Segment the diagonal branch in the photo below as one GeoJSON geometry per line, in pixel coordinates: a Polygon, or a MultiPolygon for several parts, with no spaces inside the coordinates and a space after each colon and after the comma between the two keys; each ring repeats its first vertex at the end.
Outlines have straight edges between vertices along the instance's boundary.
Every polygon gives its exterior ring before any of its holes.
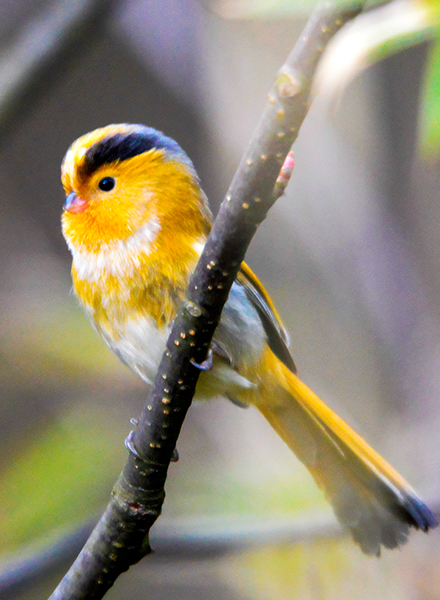
{"type": "Polygon", "coordinates": [[[272,205],[282,192],[282,186],[276,185],[277,177],[309,108],[311,86],[315,70],[325,46],[342,25],[360,12],[363,3],[359,1],[345,8],[326,2],[311,17],[294,49],[277,75],[268,102],[253,138],[241,162],[217,217],[176,318],[158,372],[136,431],[129,438],[130,455],[113,491],[112,497],[101,519],[72,567],[52,596],[51,600],[84,598],[101,599],[118,576],[150,551],[147,534],[160,513],[165,494],[164,487],[168,468],[183,421],[192,399],[200,370],[194,365],[204,362],[223,307],[252,237],[272,205]]]}

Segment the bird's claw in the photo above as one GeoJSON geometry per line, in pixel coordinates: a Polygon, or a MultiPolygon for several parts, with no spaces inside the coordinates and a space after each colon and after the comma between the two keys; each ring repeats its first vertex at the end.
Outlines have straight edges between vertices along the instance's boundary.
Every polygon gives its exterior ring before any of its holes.
{"type": "Polygon", "coordinates": [[[142,460],[142,458],[134,445],[133,437],[135,432],[132,429],[128,435],[125,440],[125,446],[130,452],[134,456],[140,460],[142,460]]]}
{"type": "Polygon", "coordinates": [[[209,371],[212,369],[213,365],[213,352],[211,348],[210,348],[208,352],[207,358],[201,363],[194,362],[194,358],[190,360],[191,364],[200,370],[205,371],[209,371]]]}

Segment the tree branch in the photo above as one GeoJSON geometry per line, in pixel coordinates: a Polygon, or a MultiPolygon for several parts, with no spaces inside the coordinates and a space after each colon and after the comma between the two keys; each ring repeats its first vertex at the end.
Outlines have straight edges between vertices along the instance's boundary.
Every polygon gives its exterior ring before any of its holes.
{"type": "MultiPolygon", "coordinates": [[[[194,518],[166,519],[159,522],[152,532],[151,539],[155,549],[155,561],[181,560],[190,561],[217,558],[270,545],[287,544],[292,545],[315,540],[337,539],[347,537],[347,532],[342,529],[330,511],[320,512],[313,510],[291,518],[266,514],[258,519],[253,515],[241,515],[236,518],[219,521],[218,517],[204,517],[195,521],[194,518]]],[[[10,557],[2,558],[0,573],[0,600],[10,600],[47,575],[74,558],[86,541],[94,526],[89,523],[66,534],[50,544],[31,549],[10,557]]],[[[433,510],[436,517],[440,519],[440,504],[438,494],[428,499],[428,504],[433,510]]]]}
{"type": "Polygon", "coordinates": [[[91,600],[102,598],[117,577],[149,552],[148,532],[160,513],[165,494],[164,487],[168,468],[184,418],[191,402],[200,371],[195,365],[204,361],[225,302],[251,239],[269,209],[282,192],[282,186],[275,185],[280,170],[309,108],[311,84],[318,61],[327,43],[342,25],[360,12],[362,3],[358,2],[344,9],[327,2],[314,12],[291,54],[277,75],[268,102],[253,138],[241,162],[217,217],[176,318],[155,380],[136,430],[129,438],[130,455],[113,491],[113,495],[103,515],[71,569],[53,594],[51,600],[86,598],[91,600]]]}

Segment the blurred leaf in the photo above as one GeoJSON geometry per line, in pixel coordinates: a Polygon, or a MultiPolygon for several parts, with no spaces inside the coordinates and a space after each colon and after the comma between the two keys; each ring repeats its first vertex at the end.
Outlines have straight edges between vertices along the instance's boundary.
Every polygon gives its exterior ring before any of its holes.
{"type": "Polygon", "coordinates": [[[111,491],[111,486],[122,467],[126,454],[120,420],[106,410],[82,405],[53,424],[28,443],[23,439],[23,452],[0,476],[0,521],[2,533],[0,547],[1,552],[13,550],[22,544],[28,544],[59,529],[71,529],[92,516],[105,501],[111,491]]]}
{"type": "Polygon", "coordinates": [[[419,122],[419,143],[422,156],[427,159],[439,158],[440,150],[440,39],[437,39],[431,46],[427,61],[424,82],[422,89],[419,122]]]}
{"type": "Polygon", "coordinates": [[[318,92],[330,102],[337,100],[351,81],[365,69],[377,62],[408,47],[431,39],[439,35],[440,21],[440,2],[431,0],[395,0],[390,3],[361,15],[341,30],[332,41],[320,65],[316,80],[315,93],[318,92]]]}
{"type": "MultiPolygon", "coordinates": [[[[318,0],[219,0],[214,3],[214,8],[223,18],[230,19],[269,18],[277,18],[294,17],[300,15],[306,15],[312,11],[318,3],[318,0]]],[[[335,3],[345,7],[351,4],[358,4],[358,0],[335,0],[335,3]]]]}

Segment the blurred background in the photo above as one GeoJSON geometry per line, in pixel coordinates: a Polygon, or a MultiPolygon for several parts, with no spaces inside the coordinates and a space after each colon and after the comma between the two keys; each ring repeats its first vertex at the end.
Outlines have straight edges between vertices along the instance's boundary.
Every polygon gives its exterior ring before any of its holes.
{"type": "MultiPolygon", "coordinates": [[[[0,4],[0,499],[0,597],[34,600],[48,597],[76,554],[87,530],[102,509],[127,455],[123,442],[146,399],[147,387],[111,354],[91,328],[71,292],[70,257],[61,234],[60,217],[64,197],[59,178],[61,160],[70,143],[83,133],[112,122],[145,123],[176,139],[192,158],[215,213],[263,110],[272,81],[305,24],[307,3],[275,11],[270,2],[178,0],[2,0],[0,4]]],[[[293,354],[302,379],[382,453],[437,510],[440,505],[440,315],[440,170],[435,156],[422,159],[418,150],[418,122],[428,41],[395,53],[355,78],[332,110],[317,98],[295,146],[295,172],[285,195],[275,206],[253,240],[247,259],[272,296],[291,336],[293,354]]],[[[308,474],[254,409],[243,410],[221,400],[191,407],[178,444],[180,461],[170,467],[164,511],[151,536],[155,552],[120,578],[107,597],[218,600],[356,599],[435,600],[440,597],[440,533],[414,534],[402,551],[385,551],[380,559],[367,558],[341,533],[331,511],[308,474]]]]}

